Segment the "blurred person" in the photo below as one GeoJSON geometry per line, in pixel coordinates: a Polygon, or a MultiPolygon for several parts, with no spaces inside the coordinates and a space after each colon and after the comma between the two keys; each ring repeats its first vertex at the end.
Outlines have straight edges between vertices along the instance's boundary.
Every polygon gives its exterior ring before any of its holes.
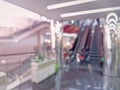
{"type": "Polygon", "coordinates": [[[80,56],[78,52],[76,55],[76,59],[79,64],[80,62],[80,56]]]}

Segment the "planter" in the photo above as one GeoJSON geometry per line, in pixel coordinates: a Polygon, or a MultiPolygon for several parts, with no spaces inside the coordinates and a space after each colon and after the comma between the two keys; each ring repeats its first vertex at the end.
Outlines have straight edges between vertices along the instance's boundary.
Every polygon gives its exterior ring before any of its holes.
{"type": "Polygon", "coordinates": [[[6,80],[7,82],[6,78],[6,74],[2,72],[0,72],[0,90],[6,90],[6,83],[7,85],[6,80]]]}
{"type": "Polygon", "coordinates": [[[45,60],[41,62],[32,62],[31,65],[31,74],[32,82],[37,83],[38,83],[44,80],[55,73],[55,64],[56,64],[55,60],[45,60]]]}

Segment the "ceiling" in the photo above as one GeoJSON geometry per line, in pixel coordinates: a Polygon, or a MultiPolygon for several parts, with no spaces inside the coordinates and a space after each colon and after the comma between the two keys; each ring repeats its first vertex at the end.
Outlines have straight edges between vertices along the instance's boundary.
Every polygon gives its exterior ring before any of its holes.
{"type": "MultiPolygon", "coordinates": [[[[47,10],[46,6],[47,7],[49,5],[61,3],[71,1],[73,0],[5,0],[5,1],[15,4],[24,8],[32,11],[40,15],[43,15],[51,19],[53,19],[61,21],[75,19],[75,20],[79,20],[83,19],[81,20],[88,18],[95,18],[104,17],[110,12],[103,12],[95,14],[80,15],[71,17],[63,18],[62,18],[59,16],[63,13],[75,12],[79,11],[83,11],[97,9],[103,8],[114,7],[120,6],[120,0],[99,0],[87,3],[76,5],[71,6],[57,9],[51,10],[47,10]]],[[[120,12],[120,10],[115,10],[117,11],[113,11],[116,12],[118,15],[120,12]]]]}

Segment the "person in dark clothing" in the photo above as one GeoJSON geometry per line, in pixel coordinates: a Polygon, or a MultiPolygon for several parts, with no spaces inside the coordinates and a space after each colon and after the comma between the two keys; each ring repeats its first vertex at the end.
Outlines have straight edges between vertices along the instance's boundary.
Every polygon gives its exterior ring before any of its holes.
{"type": "Polygon", "coordinates": [[[97,19],[97,23],[100,24],[100,21],[98,17],[97,19]]]}
{"type": "Polygon", "coordinates": [[[105,58],[104,57],[101,57],[100,64],[100,65],[102,69],[104,64],[105,58]]]}

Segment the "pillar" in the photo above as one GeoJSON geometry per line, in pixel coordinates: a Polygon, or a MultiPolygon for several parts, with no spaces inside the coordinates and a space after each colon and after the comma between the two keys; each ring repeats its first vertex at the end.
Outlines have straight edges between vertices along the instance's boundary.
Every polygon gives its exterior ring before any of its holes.
{"type": "Polygon", "coordinates": [[[57,59],[56,57],[57,61],[57,63],[61,69],[62,65],[62,37],[63,39],[62,32],[61,25],[57,20],[56,25],[56,55],[57,59]]]}
{"type": "Polygon", "coordinates": [[[115,29],[110,29],[108,25],[106,23],[104,30],[104,53],[105,57],[104,68],[104,75],[103,86],[103,90],[120,90],[120,83],[119,70],[119,66],[118,68],[119,64],[119,54],[120,56],[119,47],[119,42],[118,33],[117,29],[113,30],[115,29]]]}

